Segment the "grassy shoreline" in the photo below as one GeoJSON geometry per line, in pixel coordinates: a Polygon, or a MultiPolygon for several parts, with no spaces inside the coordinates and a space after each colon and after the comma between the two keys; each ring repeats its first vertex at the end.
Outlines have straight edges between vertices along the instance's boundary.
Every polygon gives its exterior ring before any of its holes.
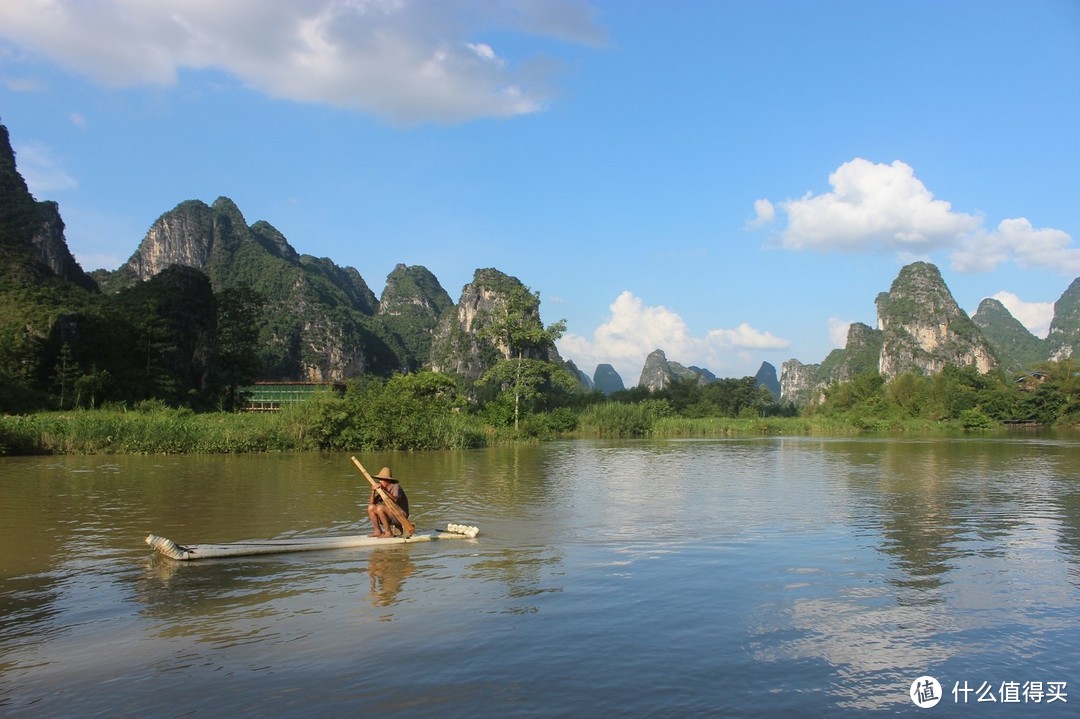
{"type": "MultiPolygon", "coordinates": [[[[0,455],[159,454],[214,454],[334,450],[347,449],[310,414],[285,412],[274,414],[195,413],[188,410],[157,409],[149,412],[105,410],[83,410],[0,417],[0,455]]],[[[584,416],[573,431],[522,434],[473,422],[467,429],[471,437],[482,436],[482,440],[464,444],[453,436],[444,437],[445,449],[561,438],[704,438],[777,435],[842,436],[896,434],[952,434],[965,431],[959,424],[913,420],[854,423],[831,417],[701,418],[659,417],[607,418],[600,420],[584,416]]],[[[1007,430],[1003,428],[982,431],[989,434],[1007,430]]],[[[380,449],[376,447],[349,447],[348,449],[380,449]]]]}

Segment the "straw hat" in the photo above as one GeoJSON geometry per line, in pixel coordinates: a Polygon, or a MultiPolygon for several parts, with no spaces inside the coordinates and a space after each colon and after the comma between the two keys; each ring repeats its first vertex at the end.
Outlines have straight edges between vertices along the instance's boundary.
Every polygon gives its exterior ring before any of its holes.
{"type": "Polygon", "coordinates": [[[378,480],[383,480],[395,483],[399,481],[392,477],[391,471],[389,467],[384,467],[375,475],[374,475],[373,479],[378,480]]]}

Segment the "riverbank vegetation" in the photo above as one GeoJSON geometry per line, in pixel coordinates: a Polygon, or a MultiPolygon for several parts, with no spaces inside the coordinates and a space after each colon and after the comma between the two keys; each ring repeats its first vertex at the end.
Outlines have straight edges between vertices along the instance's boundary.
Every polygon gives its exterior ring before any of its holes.
{"type": "Polygon", "coordinates": [[[151,399],[130,407],[124,405],[0,417],[0,452],[7,454],[170,453],[218,453],[331,450],[352,451],[454,449],[562,438],[718,437],[748,435],[846,435],[869,433],[992,431],[1018,422],[1052,426],[1080,425],[1080,374],[1073,360],[1041,364],[1034,384],[1018,384],[1001,375],[981,375],[972,368],[948,368],[933,377],[905,373],[890,381],[871,372],[825,389],[820,401],[802,410],[778,402],[749,378],[701,384],[686,381],[652,392],[638,388],[605,396],[597,392],[571,392],[556,386],[529,394],[524,404],[520,392],[491,393],[479,401],[448,375],[428,372],[352,381],[343,397],[321,396],[268,413],[198,412],[151,399]]]}

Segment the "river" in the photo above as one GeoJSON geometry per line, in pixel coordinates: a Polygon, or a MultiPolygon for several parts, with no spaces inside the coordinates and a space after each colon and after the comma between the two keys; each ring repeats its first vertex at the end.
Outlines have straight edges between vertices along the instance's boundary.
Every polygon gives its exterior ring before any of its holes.
{"type": "Polygon", "coordinates": [[[0,715],[7,717],[715,717],[917,715],[1073,717],[1080,693],[1080,435],[1020,434],[993,438],[763,438],[621,442],[573,441],[473,451],[359,455],[371,473],[388,464],[407,490],[419,530],[459,523],[479,526],[477,539],[185,562],[154,556],[142,540],[150,532],[188,543],[366,533],[366,483],[345,454],[0,458],[0,715]]]}

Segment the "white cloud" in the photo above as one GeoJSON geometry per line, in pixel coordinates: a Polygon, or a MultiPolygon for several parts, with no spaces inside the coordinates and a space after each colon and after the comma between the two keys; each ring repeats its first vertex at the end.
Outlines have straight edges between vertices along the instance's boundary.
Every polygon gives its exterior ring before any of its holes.
{"type": "Polygon", "coordinates": [[[39,92],[44,91],[47,87],[39,80],[34,78],[20,77],[4,77],[2,80],[3,84],[9,91],[26,93],[39,92]]]}
{"type": "Polygon", "coordinates": [[[775,206],[767,199],[759,199],[754,202],[755,217],[747,225],[752,228],[764,226],[773,222],[775,218],[775,206]]]}
{"type": "Polygon", "coordinates": [[[397,122],[454,122],[480,117],[505,117],[542,110],[549,98],[549,71],[533,72],[535,63],[514,64],[505,60],[491,44],[478,41],[476,35],[495,30],[509,30],[568,42],[598,44],[604,39],[595,14],[585,0],[523,0],[435,2],[408,0],[197,0],[54,0],[48,3],[21,1],[0,3],[0,34],[28,51],[44,55],[71,70],[110,86],[173,85],[181,70],[218,68],[269,96],[363,110],[397,122]]]}
{"type": "Polygon", "coordinates": [[[17,167],[32,194],[39,195],[76,188],[79,182],[66,170],[61,161],[48,146],[40,143],[21,143],[15,147],[17,167]]]}
{"type": "Polygon", "coordinates": [[[981,219],[976,216],[953,212],[950,203],[935,199],[906,163],[896,161],[889,165],[875,164],[859,157],[842,165],[828,179],[834,191],[816,196],[809,193],[800,199],[781,202],[779,207],[787,216],[789,222],[778,238],[782,247],[795,250],[858,250],[874,248],[912,252],[939,245],[947,245],[981,225],[981,219]]]}
{"type": "Polygon", "coordinates": [[[852,323],[835,317],[828,318],[828,334],[831,345],[836,348],[842,348],[846,347],[848,331],[852,323]]]}
{"type": "Polygon", "coordinates": [[[113,253],[89,253],[73,252],[73,255],[81,267],[88,272],[98,268],[111,269],[119,268],[127,259],[113,253]]]}
{"type": "Polygon", "coordinates": [[[1054,315],[1054,302],[1026,302],[1013,293],[1005,291],[999,291],[990,297],[1001,302],[1016,319],[1037,337],[1046,338],[1054,315]]]}
{"type": "Polygon", "coordinates": [[[763,332],[752,327],[746,323],[741,323],[733,330],[722,329],[710,330],[707,334],[705,339],[708,344],[719,349],[735,348],[742,349],[776,349],[788,347],[787,342],[767,332],[763,332]]]}
{"type": "Polygon", "coordinates": [[[1072,239],[1065,231],[1049,228],[1034,228],[1026,218],[1005,219],[992,232],[985,227],[983,216],[954,211],[950,203],[936,198],[916,176],[912,167],[898,160],[886,165],[857,158],[845,163],[829,176],[830,192],[774,203],[763,198],[754,202],[755,218],[748,225],[753,228],[773,222],[778,211],[788,220],[775,239],[783,249],[851,252],[882,250],[895,253],[900,261],[929,260],[933,251],[948,251],[952,268],[960,272],[987,272],[1010,260],[1022,268],[1050,269],[1066,274],[1080,274],[1080,248],[1071,247],[1072,239]]]}
{"type": "Polygon", "coordinates": [[[1080,248],[1070,247],[1072,239],[1065,231],[1049,228],[1034,228],[1027,218],[1004,219],[993,232],[982,232],[965,240],[952,257],[952,268],[962,272],[989,271],[1010,260],[1023,269],[1046,269],[1074,276],[1080,273],[1080,248]]]}
{"type": "Polygon", "coordinates": [[[568,333],[557,343],[562,357],[574,361],[578,368],[590,375],[598,364],[607,363],[614,367],[628,387],[636,385],[648,354],[657,349],[663,350],[668,360],[687,366],[699,366],[723,377],[727,368],[753,361],[755,352],[788,348],[787,341],[743,323],[732,329],[712,329],[703,337],[694,337],[680,316],[662,306],[649,307],[629,291],[623,291],[610,306],[611,315],[609,320],[596,329],[591,340],[579,335],[568,333]]]}
{"type": "Polygon", "coordinates": [[[496,60],[497,57],[494,51],[489,45],[481,43],[467,43],[467,46],[480,57],[485,60],[496,60]]]}

